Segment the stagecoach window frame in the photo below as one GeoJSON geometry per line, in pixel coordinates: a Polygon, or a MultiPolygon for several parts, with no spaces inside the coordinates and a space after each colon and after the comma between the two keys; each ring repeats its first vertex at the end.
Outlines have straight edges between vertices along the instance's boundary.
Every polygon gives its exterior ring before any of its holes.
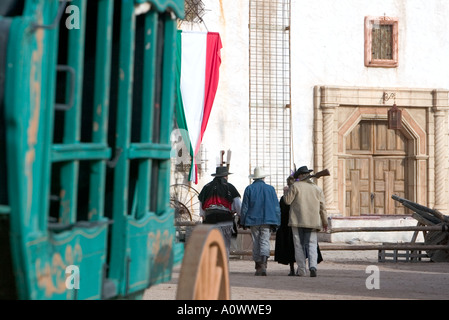
{"type": "MultiPolygon", "coordinates": [[[[122,107],[122,111],[117,113],[119,119],[114,129],[109,122],[109,130],[114,130],[123,140],[108,141],[108,121],[110,93],[110,79],[114,66],[112,59],[113,41],[111,36],[105,37],[100,35],[113,31],[105,29],[113,17],[114,5],[103,7],[106,3],[101,1],[98,14],[96,54],[95,80],[93,105],[98,107],[93,109],[91,141],[83,141],[80,133],[83,92],[84,50],[86,24],[82,25],[78,32],[68,31],[69,42],[81,44],[74,50],[68,50],[68,63],[75,71],[77,76],[75,88],[75,103],[71,109],[55,111],[64,115],[65,127],[63,135],[51,147],[53,176],[60,175],[60,184],[55,186],[56,190],[50,200],[53,207],[59,207],[59,215],[55,217],[60,224],[69,225],[81,220],[99,220],[105,215],[105,199],[94,195],[97,190],[104,190],[106,182],[105,171],[106,164],[115,171],[113,197],[115,204],[109,207],[112,211],[118,210],[139,220],[148,212],[161,213],[165,212],[164,199],[169,198],[169,192],[158,191],[160,180],[159,171],[164,161],[170,161],[171,146],[166,131],[167,126],[161,123],[164,85],[163,80],[164,71],[163,58],[165,47],[165,24],[173,19],[169,13],[163,13],[153,10],[137,17],[130,5],[127,18],[123,18],[115,28],[120,28],[122,41],[116,46],[120,52],[118,78],[118,108],[122,107]],[[143,43],[141,56],[135,53],[136,30],[133,26],[139,18],[144,22],[143,43]],[[98,175],[90,175],[88,187],[79,191],[80,174],[86,166],[83,162],[87,162],[91,172],[102,172],[98,175]],[[80,197],[85,196],[82,192],[88,192],[90,204],[87,213],[79,217],[80,210],[78,206],[80,197]],[[137,57],[143,58],[141,83],[137,86],[135,76],[139,66],[135,62],[137,57]],[[139,123],[132,121],[132,109],[140,108],[139,123]],[[137,138],[132,138],[130,127],[135,126],[141,128],[137,138]],[[129,174],[131,167],[138,172],[134,180],[129,174]],[[107,67],[99,69],[102,65],[107,67]],[[135,100],[136,95],[141,95],[135,100]]],[[[80,7],[81,21],[87,20],[86,8],[80,7]]]]}
{"type": "MultiPolygon", "coordinates": [[[[80,29],[66,29],[64,19],[60,20],[59,45],[58,55],[63,64],[73,69],[75,74],[74,95],[74,105],[69,109],[55,110],[54,139],[51,149],[52,173],[52,179],[50,203],[50,219],[56,219],[60,225],[72,225],[81,220],[98,221],[104,218],[104,203],[105,177],[106,164],[112,153],[107,141],[111,63],[111,31],[109,27],[113,20],[114,1],[99,1],[87,4],[83,2],[77,3],[80,14],[80,29]],[[95,65],[94,70],[89,70],[85,63],[87,47],[86,30],[88,25],[95,27],[96,33],[87,35],[93,37],[93,49],[96,53],[94,57],[95,65]],[[92,93],[88,102],[86,94],[86,75],[87,71],[94,82],[92,93]],[[82,138],[82,124],[86,122],[86,115],[91,125],[91,132],[87,135],[90,139],[82,138]],[[91,115],[82,114],[86,105],[91,115]],[[62,127],[55,126],[61,121],[62,127]]],[[[62,92],[71,90],[71,79],[65,82],[60,89],[62,92]]]]}

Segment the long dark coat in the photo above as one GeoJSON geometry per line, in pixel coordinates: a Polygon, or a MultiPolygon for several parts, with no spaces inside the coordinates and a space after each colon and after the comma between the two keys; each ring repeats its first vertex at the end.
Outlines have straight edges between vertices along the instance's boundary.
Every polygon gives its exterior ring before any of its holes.
{"type": "MultiPolygon", "coordinates": [[[[284,197],[282,196],[280,200],[281,224],[279,228],[276,233],[275,252],[274,256],[274,260],[281,264],[287,265],[291,263],[295,262],[295,256],[293,238],[291,227],[288,226],[289,218],[289,214],[290,206],[284,202],[284,197]]],[[[318,264],[323,260],[318,244],[318,264]]]]}

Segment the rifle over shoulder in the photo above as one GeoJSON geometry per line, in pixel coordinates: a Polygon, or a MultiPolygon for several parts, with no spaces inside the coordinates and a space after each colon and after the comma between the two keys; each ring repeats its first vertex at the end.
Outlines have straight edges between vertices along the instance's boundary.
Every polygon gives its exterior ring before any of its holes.
{"type": "Polygon", "coordinates": [[[330,176],[330,171],[328,169],[324,169],[324,170],[314,173],[316,174],[310,175],[309,175],[305,177],[302,179],[301,180],[301,181],[311,178],[317,178],[317,179],[324,176],[330,176]]]}

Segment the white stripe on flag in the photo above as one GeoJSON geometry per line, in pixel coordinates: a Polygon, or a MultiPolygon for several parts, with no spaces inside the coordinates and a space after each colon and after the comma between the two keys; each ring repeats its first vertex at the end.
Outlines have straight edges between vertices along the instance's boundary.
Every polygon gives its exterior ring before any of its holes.
{"type": "Polygon", "coordinates": [[[207,44],[207,32],[191,32],[183,31],[181,35],[181,43],[182,47],[180,87],[190,141],[192,145],[193,150],[195,152],[201,132],[201,127],[204,109],[206,56],[207,44]]]}

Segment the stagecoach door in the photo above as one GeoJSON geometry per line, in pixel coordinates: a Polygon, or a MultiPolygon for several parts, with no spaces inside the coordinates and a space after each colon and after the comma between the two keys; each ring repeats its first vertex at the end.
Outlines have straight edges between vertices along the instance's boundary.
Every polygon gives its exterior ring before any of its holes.
{"type": "MultiPolygon", "coordinates": [[[[173,120],[175,85],[176,19],[183,16],[184,0],[97,0],[93,1],[25,0],[22,14],[11,19],[5,65],[6,69],[4,103],[8,199],[7,208],[11,221],[11,246],[17,291],[19,299],[98,299],[139,296],[150,285],[170,279],[173,263],[173,248],[175,236],[174,215],[169,196],[170,168],[170,136],[173,120]]],[[[0,201],[0,211],[6,207],[0,201]]]]}

